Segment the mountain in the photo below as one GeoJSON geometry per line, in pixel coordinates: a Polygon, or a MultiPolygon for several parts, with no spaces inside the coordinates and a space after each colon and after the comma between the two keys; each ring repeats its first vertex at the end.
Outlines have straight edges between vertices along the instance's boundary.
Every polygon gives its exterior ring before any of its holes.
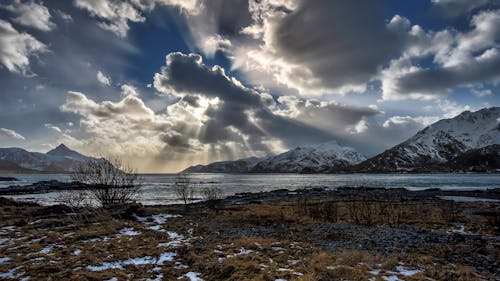
{"type": "Polygon", "coordinates": [[[61,144],[56,148],[46,153],[30,152],[20,148],[0,148],[0,171],[7,172],[23,173],[36,172],[48,172],[59,173],[72,172],[79,164],[96,158],[88,157],[70,149],[63,144],[61,144]]]}
{"type": "Polygon", "coordinates": [[[342,169],[358,163],[366,159],[352,148],[341,146],[334,141],[317,145],[298,147],[278,155],[264,158],[257,158],[255,157],[242,159],[234,161],[228,161],[216,162],[206,165],[199,165],[190,167],[183,171],[187,173],[205,172],[209,173],[248,173],[293,173],[310,172],[314,173],[321,172],[334,168],[338,169],[342,169]]]}
{"type": "Polygon", "coordinates": [[[227,172],[236,173],[245,173],[250,172],[253,167],[262,159],[255,157],[249,157],[251,158],[246,158],[233,161],[223,161],[211,163],[207,165],[200,165],[192,166],[183,171],[189,173],[223,173],[227,172]]]}
{"type": "MultiPolygon", "coordinates": [[[[423,172],[448,171],[451,169],[467,170],[469,168],[465,162],[461,163],[458,162],[461,156],[467,152],[498,144],[500,144],[500,107],[495,107],[491,108],[487,108],[474,112],[466,111],[453,118],[440,120],[425,128],[409,139],[402,143],[391,148],[376,156],[365,161],[354,167],[355,171],[372,172],[423,172]],[[452,160],[455,161],[452,166],[452,160]]],[[[483,151],[470,152],[478,156],[483,151]]]]}

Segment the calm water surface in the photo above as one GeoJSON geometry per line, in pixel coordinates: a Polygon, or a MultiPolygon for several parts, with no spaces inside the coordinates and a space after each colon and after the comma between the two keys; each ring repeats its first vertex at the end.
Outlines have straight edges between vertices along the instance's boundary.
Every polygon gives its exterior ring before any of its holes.
{"type": "MultiPolygon", "coordinates": [[[[219,187],[226,196],[237,193],[267,191],[284,188],[292,190],[302,188],[324,187],[331,188],[346,186],[358,187],[362,186],[396,188],[403,187],[412,190],[418,190],[432,188],[465,190],[470,189],[479,189],[500,188],[500,174],[344,174],[336,175],[332,174],[324,175],[296,174],[191,174],[191,182],[198,188],[213,186],[219,187]]],[[[167,204],[178,203],[172,189],[175,178],[175,174],[141,174],[142,183],[140,194],[137,200],[144,204],[167,204]]],[[[18,174],[14,175],[0,175],[1,176],[12,176],[22,180],[14,184],[19,185],[31,184],[38,181],[55,179],[61,181],[70,181],[70,176],[62,174],[18,174]]],[[[55,204],[60,193],[52,192],[43,194],[18,195],[13,197],[26,200],[35,200],[42,204],[55,204]]],[[[0,189],[14,183],[0,182],[0,189]]]]}

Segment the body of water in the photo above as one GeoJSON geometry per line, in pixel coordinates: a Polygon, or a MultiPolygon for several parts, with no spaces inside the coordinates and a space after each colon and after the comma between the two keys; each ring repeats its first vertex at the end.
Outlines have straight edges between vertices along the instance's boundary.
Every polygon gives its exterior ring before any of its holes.
{"type": "MultiPolygon", "coordinates": [[[[191,182],[195,187],[200,189],[204,187],[215,186],[219,187],[225,196],[246,192],[270,191],[283,188],[293,190],[303,188],[312,188],[317,187],[334,188],[344,186],[357,187],[361,186],[395,188],[406,188],[412,190],[420,190],[429,188],[452,189],[463,190],[500,188],[500,174],[191,174],[191,182]]],[[[176,174],[146,174],[141,176],[141,188],[137,200],[145,205],[178,203],[172,188],[176,178],[176,174]]],[[[33,183],[43,180],[71,181],[69,175],[61,174],[15,174],[13,175],[0,175],[1,176],[12,176],[18,178],[20,182],[0,182],[0,189],[13,184],[24,185],[33,183]]],[[[60,193],[52,192],[43,194],[34,194],[11,196],[19,199],[36,201],[42,204],[53,204],[57,202],[60,193]]]]}

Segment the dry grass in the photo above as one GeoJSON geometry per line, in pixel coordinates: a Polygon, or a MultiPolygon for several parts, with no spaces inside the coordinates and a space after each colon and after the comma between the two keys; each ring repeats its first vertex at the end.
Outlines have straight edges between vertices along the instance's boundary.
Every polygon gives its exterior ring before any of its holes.
{"type": "MultiPolygon", "coordinates": [[[[9,238],[7,242],[0,244],[0,258],[11,258],[8,262],[0,263],[0,273],[19,267],[15,272],[20,278],[29,276],[33,280],[104,280],[115,277],[119,280],[164,278],[162,280],[188,280],[183,276],[188,272],[199,272],[204,280],[360,280],[382,280],[383,276],[396,276],[404,280],[478,280],[481,276],[471,268],[458,264],[451,264],[446,261],[449,250],[433,246],[418,254],[395,254],[377,253],[348,249],[336,252],[328,251],[313,242],[307,225],[328,222],[328,217],[315,216],[303,210],[299,212],[296,202],[256,204],[222,210],[217,212],[206,209],[193,209],[186,213],[183,208],[170,207],[166,208],[157,207],[134,211],[145,217],[144,221],[130,220],[130,214],[124,216],[98,211],[89,211],[85,220],[77,220],[67,215],[34,216],[33,213],[42,207],[31,205],[0,205],[0,213],[4,219],[0,222],[1,238],[9,238]],[[155,258],[166,252],[175,252],[174,261],[166,261],[162,264],[124,265],[120,268],[92,271],[87,267],[149,256],[155,258]],[[281,230],[268,237],[237,235],[229,236],[220,234],[229,229],[277,227],[281,230]],[[163,224],[157,222],[151,214],[181,212],[184,216],[166,219],[163,224]],[[397,269],[402,266],[419,271],[411,276],[402,276],[397,269]],[[182,242],[176,245],[167,243],[174,241],[173,232],[183,236],[182,242]],[[124,229],[136,231],[135,235],[118,235],[124,229]]],[[[432,224],[444,225],[446,221],[438,207],[429,205],[426,215],[433,218],[432,224]]],[[[420,224],[423,215],[412,215],[405,207],[403,216],[399,217],[402,223],[420,224]]],[[[336,207],[337,221],[350,221],[349,204],[336,207]]],[[[330,202],[309,202],[304,208],[326,208],[330,202]]],[[[453,249],[465,255],[472,249],[465,247],[453,249]]],[[[375,215],[372,219],[373,224],[381,223],[375,215]]],[[[340,236],[335,239],[350,239],[340,236]]]]}

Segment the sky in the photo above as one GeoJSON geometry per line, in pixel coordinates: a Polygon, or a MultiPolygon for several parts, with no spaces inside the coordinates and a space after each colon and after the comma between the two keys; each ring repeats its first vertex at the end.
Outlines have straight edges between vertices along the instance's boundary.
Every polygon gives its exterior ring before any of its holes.
{"type": "Polygon", "coordinates": [[[61,143],[86,155],[120,157],[141,172],[176,172],[194,164],[276,154],[298,146],[315,144],[334,140],[369,157],[405,140],[426,126],[442,118],[450,118],[464,111],[500,105],[500,0],[390,0],[384,1],[292,0],[7,0],[0,2],[0,147],[21,147],[31,151],[46,152],[61,143]]]}

